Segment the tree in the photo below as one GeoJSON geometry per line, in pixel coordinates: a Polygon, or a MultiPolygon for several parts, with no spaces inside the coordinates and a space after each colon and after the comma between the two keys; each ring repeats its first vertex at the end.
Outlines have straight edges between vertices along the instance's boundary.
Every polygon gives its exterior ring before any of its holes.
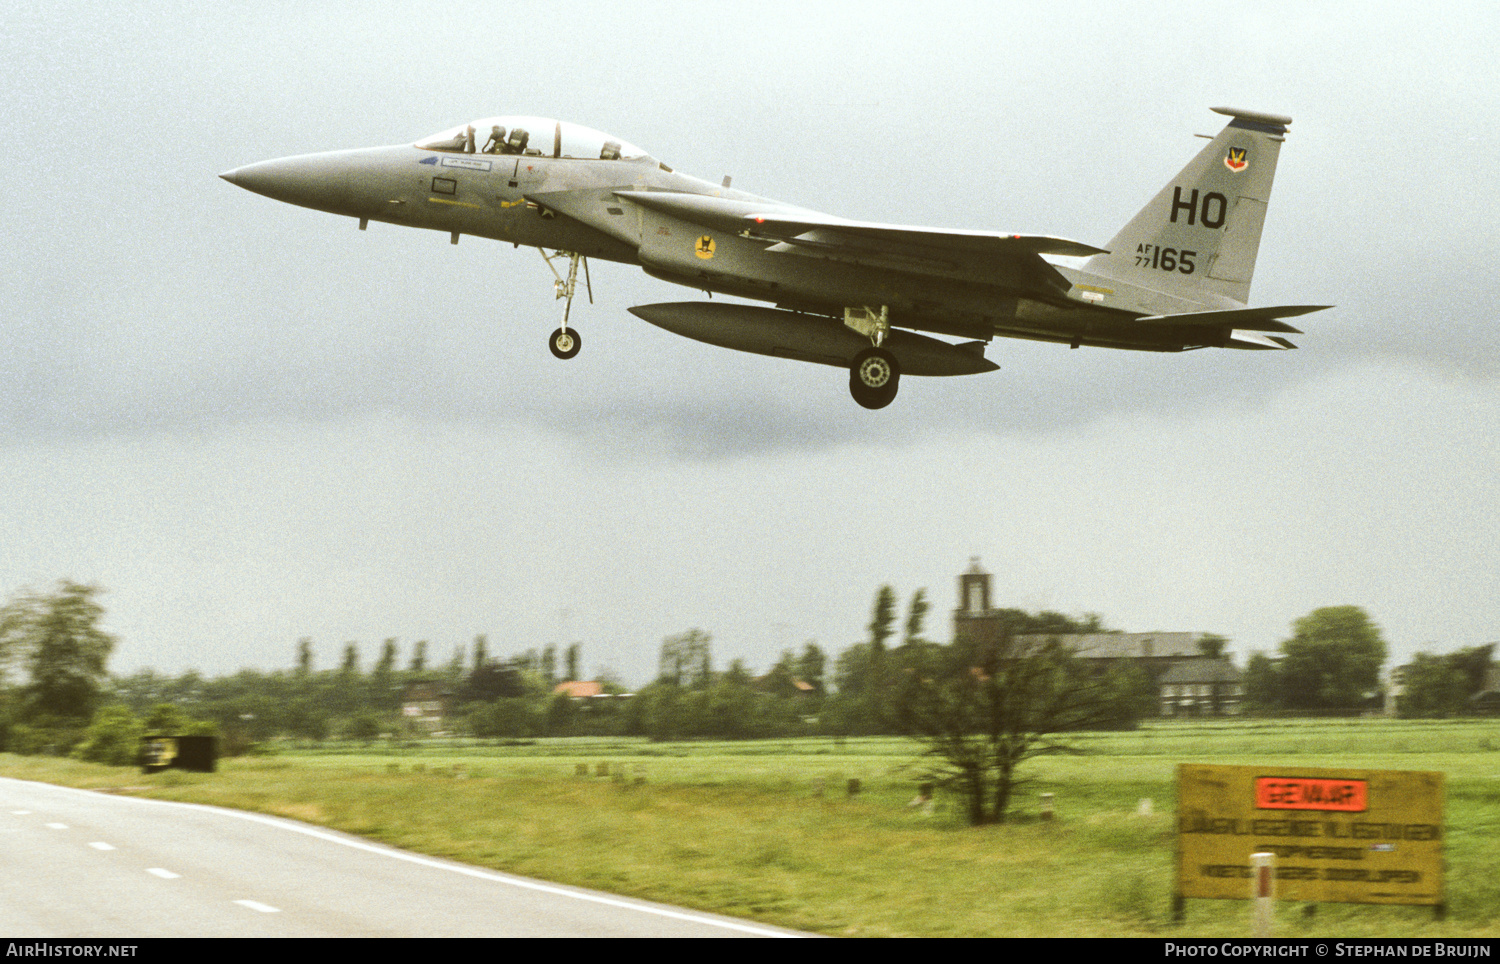
{"type": "Polygon", "coordinates": [[[460,692],[461,698],[470,701],[490,701],[503,698],[517,698],[525,695],[526,690],[521,671],[514,665],[490,661],[472,671],[468,676],[460,692]]]}
{"type": "Polygon", "coordinates": [[[818,707],[820,725],[829,732],[841,735],[869,734],[889,731],[876,714],[871,696],[873,690],[870,642],[859,642],[845,649],[835,658],[831,680],[837,692],[818,707]]]}
{"type": "Polygon", "coordinates": [[[1106,628],[1102,616],[1096,613],[1086,613],[1078,619],[1055,611],[1046,610],[1033,614],[1020,609],[1007,608],[992,611],[991,618],[1000,624],[1004,631],[1016,635],[1083,635],[1114,632],[1106,628]]]}
{"type": "Polygon", "coordinates": [[[567,646],[565,657],[567,681],[575,681],[581,679],[581,643],[575,642],[567,646]]]}
{"type": "Polygon", "coordinates": [[[1483,687],[1493,657],[1494,643],[1460,650],[1454,653],[1440,656],[1422,652],[1415,655],[1413,662],[1396,671],[1403,691],[1397,701],[1399,713],[1404,717],[1444,717],[1460,715],[1470,710],[1469,702],[1483,687]]]}
{"type": "Polygon", "coordinates": [[[919,589],[914,594],[910,604],[905,629],[905,634],[903,645],[908,647],[925,643],[923,636],[925,619],[930,606],[925,597],[925,589],[919,589]]]}
{"type": "Polygon", "coordinates": [[[165,735],[170,736],[187,735],[192,727],[192,721],[181,709],[171,703],[157,703],[150,711],[143,723],[145,735],[165,735]]]}
{"type": "Polygon", "coordinates": [[[373,713],[367,710],[355,714],[347,723],[344,734],[344,738],[350,740],[357,740],[367,743],[372,742],[380,736],[381,728],[379,718],[373,713]]]}
{"type": "Polygon", "coordinates": [[[332,687],[328,694],[329,707],[339,714],[350,714],[361,708],[366,701],[366,690],[365,681],[359,670],[359,659],[357,643],[351,641],[345,645],[341,666],[333,680],[332,687]]]}
{"type": "Polygon", "coordinates": [[[299,677],[307,677],[311,674],[313,667],[313,657],[312,642],[310,638],[304,637],[299,640],[298,645],[297,665],[296,672],[299,677]]]}
{"type": "Polygon", "coordinates": [[[1281,670],[1278,662],[1262,652],[1255,652],[1249,657],[1244,679],[1245,700],[1249,708],[1260,710],[1275,710],[1281,708],[1284,695],[1281,686],[1281,670]]]}
{"type": "Polygon", "coordinates": [[[326,710],[320,703],[307,699],[294,701],[285,708],[281,715],[281,724],[287,733],[300,738],[318,741],[327,739],[331,731],[331,720],[326,710]]]}
{"type": "Polygon", "coordinates": [[[699,629],[691,629],[684,633],[664,638],[662,644],[659,663],[659,679],[663,681],[682,688],[698,688],[708,685],[712,677],[710,644],[712,635],[699,629]]]}
{"type": "Polygon", "coordinates": [[[825,655],[815,641],[809,640],[805,645],[802,653],[796,662],[796,675],[814,688],[821,697],[825,690],[824,674],[827,660],[825,655]]]}
{"type": "Polygon", "coordinates": [[[887,673],[886,658],[887,652],[886,641],[892,635],[895,618],[895,593],[891,586],[883,585],[877,592],[868,629],[870,633],[868,667],[864,684],[865,698],[869,715],[874,720],[882,719],[884,711],[884,692],[887,673]]]}
{"type": "Polygon", "coordinates": [[[146,712],[154,705],[172,700],[169,691],[177,688],[174,681],[157,673],[148,667],[125,677],[111,678],[105,697],[106,705],[118,703],[126,706],[135,714],[146,712]]]}
{"type": "Polygon", "coordinates": [[[0,657],[25,663],[31,680],[24,693],[29,713],[79,721],[91,719],[106,677],[105,664],[116,640],[97,626],[104,610],[93,598],[102,591],[97,587],[62,580],[50,595],[23,591],[0,610],[0,657]]]}
{"type": "Polygon", "coordinates": [[[472,735],[482,738],[524,738],[536,736],[542,727],[539,709],[533,700],[517,697],[495,699],[478,707],[468,716],[467,725],[472,735]]]}
{"type": "Polygon", "coordinates": [[[781,658],[759,682],[759,686],[762,691],[781,698],[796,696],[799,692],[796,686],[797,674],[797,658],[793,650],[782,650],[781,658]]]}
{"type": "Polygon", "coordinates": [[[1347,605],[1317,609],[1293,623],[1294,635],[1281,643],[1282,658],[1279,670],[1285,705],[1294,709],[1351,709],[1360,707],[1379,690],[1379,674],[1387,653],[1386,645],[1378,628],[1361,607],[1347,605]]]}
{"type": "Polygon", "coordinates": [[[884,649],[886,640],[892,635],[892,626],[895,620],[895,593],[890,585],[883,585],[877,592],[868,629],[871,643],[877,648],[884,649]]]}
{"type": "Polygon", "coordinates": [[[223,737],[226,752],[242,752],[255,742],[267,739],[281,732],[288,732],[320,739],[325,736],[331,693],[315,687],[291,674],[275,673],[265,674],[252,670],[242,670],[233,676],[214,679],[202,684],[200,715],[216,722],[223,737]]]}
{"type": "Polygon", "coordinates": [[[686,695],[681,686],[664,676],[639,690],[634,698],[626,704],[627,729],[631,734],[648,736],[653,740],[670,740],[686,735],[681,705],[686,695]]]}
{"type": "Polygon", "coordinates": [[[76,759],[116,766],[128,766],[138,762],[143,726],[126,706],[113,705],[102,708],[95,716],[84,735],[83,740],[73,750],[71,755],[76,759]]]}
{"type": "Polygon", "coordinates": [[[1216,659],[1222,657],[1230,641],[1228,638],[1217,634],[1205,633],[1197,640],[1197,645],[1203,656],[1216,659]]]}
{"type": "Polygon", "coordinates": [[[866,643],[857,643],[841,652],[835,661],[834,674],[834,683],[840,697],[858,697],[863,695],[869,678],[870,662],[870,645],[866,643]]]}
{"type": "Polygon", "coordinates": [[[570,729],[580,713],[579,705],[574,699],[562,693],[556,693],[546,700],[544,718],[547,736],[565,736],[570,734],[570,729]]]}
{"type": "Polygon", "coordinates": [[[630,691],[625,685],[623,679],[611,669],[607,667],[600,670],[595,676],[594,681],[599,683],[604,693],[612,695],[626,694],[630,691]]]}
{"type": "Polygon", "coordinates": [[[1463,676],[1466,699],[1475,696],[1483,690],[1493,661],[1495,643],[1462,649],[1448,656],[1449,663],[1463,676]]]}
{"type": "Polygon", "coordinates": [[[388,711],[396,709],[399,701],[399,695],[396,688],[395,679],[397,656],[397,639],[388,637],[383,643],[381,655],[371,675],[369,683],[369,698],[373,708],[379,711],[388,711]]]}
{"type": "Polygon", "coordinates": [[[901,729],[923,742],[932,777],[957,789],[964,801],[970,824],[1001,823],[1006,819],[1016,788],[1023,782],[1018,771],[1024,762],[1039,755],[1078,752],[1070,737],[1079,730],[1133,724],[1138,708],[1131,681],[1118,674],[1100,674],[1085,667],[1057,637],[1019,647],[1009,632],[983,648],[960,644],[917,651],[921,659],[903,668],[893,687],[891,713],[901,729]]]}
{"type": "Polygon", "coordinates": [[[1397,700],[1398,713],[1405,718],[1442,718],[1461,713],[1467,700],[1465,681],[1461,672],[1442,657],[1419,651],[1414,657],[1413,662],[1399,669],[1399,676],[1403,691],[1397,700]]]}
{"type": "Polygon", "coordinates": [[[886,641],[891,637],[896,616],[895,607],[895,593],[891,586],[883,585],[877,592],[868,629],[870,636],[871,671],[878,679],[884,672],[884,656],[887,650],[886,641]]]}
{"type": "Polygon", "coordinates": [[[734,658],[730,663],[728,667],[720,677],[720,681],[736,686],[749,687],[753,680],[753,674],[741,658],[734,658]]]}

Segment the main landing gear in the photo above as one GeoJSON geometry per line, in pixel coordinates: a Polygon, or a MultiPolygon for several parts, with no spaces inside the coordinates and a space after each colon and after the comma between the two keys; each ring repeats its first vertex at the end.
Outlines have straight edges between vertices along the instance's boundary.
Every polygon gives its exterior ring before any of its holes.
{"type": "Polygon", "coordinates": [[[874,410],[886,407],[893,401],[899,388],[900,368],[895,356],[881,346],[889,330],[888,307],[882,306],[878,315],[868,307],[857,309],[845,308],[845,325],[870,338],[873,347],[864,349],[854,356],[850,369],[850,393],[861,407],[874,410]]]}
{"type": "Polygon", "coordinates": [[[555,276],[554,289],[556,299],[566,299],[561,325],[549,338],[549,347],[553,355],[560,359],[570,359],[577,355],[581,348],[581,339],[577,331],[568,329],[568,322],[580,261],[584,268],[586,287],[592,305],[592,294],[586,259],[578,253],[558,251],[548,254],[544,249],[538,249],[555,276]],[[568,272],[565,280],[553,264],[553,258],[568,258],[568,272]]]}

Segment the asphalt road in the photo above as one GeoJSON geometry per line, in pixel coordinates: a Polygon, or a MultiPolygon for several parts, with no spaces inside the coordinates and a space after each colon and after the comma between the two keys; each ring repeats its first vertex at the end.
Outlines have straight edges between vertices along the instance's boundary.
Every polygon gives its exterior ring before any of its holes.
{"type": "Polygon", "coordinates": [[[0,936],[22,938],[237,937],[768,937],[800,935],[758,924],[539,881],[406,852],[294,821],[211,807],[110,795],[0,777],[0,936]]]}

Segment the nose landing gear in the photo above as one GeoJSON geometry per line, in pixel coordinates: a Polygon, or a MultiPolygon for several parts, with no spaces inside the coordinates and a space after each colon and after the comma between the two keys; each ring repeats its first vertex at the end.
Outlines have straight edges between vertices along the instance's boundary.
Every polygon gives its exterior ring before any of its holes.
{"type": "Polygon", "coordinates": [[[549,347],[553,355],[560,359],[569,359],[577,355],[581,348],[581,339],[576,330],[571,331],[565,328],[560,328],[553,332],[549,339],[549,347]]]}
{"type": "Polygon", "coordinates": [[[591,305],[592,294],[586,259],[578,253],[558,251],[548,254],[544,249],[538,249],[555,276],[554,289],[556,299],[565,299],[561,326],[549,337],[549,347],[553,355],[560,359],[570,359],[577,355],[581,347],[581,339],[577,332],[569,330],[568,323],[580,261],[583,265],[586,285],[591,305]],[[553,258],[568,258],[568,272],[565,280],[553,264],[553,258]]]}

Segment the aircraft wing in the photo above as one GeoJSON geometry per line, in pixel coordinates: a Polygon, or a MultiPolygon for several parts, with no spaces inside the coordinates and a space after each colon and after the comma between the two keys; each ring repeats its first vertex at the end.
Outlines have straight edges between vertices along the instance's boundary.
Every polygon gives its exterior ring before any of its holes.
{"type": "Polygon", "coordinates": [[[746,214],[744,228],[750,236],[773,241],[770,251],[901,270],[959,276],[979,274],[988,282],[1028,289],[1045,289],[1054,294],[1068,291],[1070,284],[1041,254],[1082,256],[1101,253],[1102,249],[1058,237],[902,226],[831,218],[788,217],[767,213],[746,214]]]}
{"type": "Polygon", "coordinates": [[[769,251],[909,271],[957,275],[982,275],[987,281],[1066,292],[1071,284],[1040,255],[1085,256],[1102,253],[1104,249],[1058,237],[916,227],[847,220],[805,209],[768,205],[765,201],[665,192],[616,191],[617,197],[708,227],[770,242],[769,251]]]}
{"type": "Polygon", "coordinates": [[[1165,322],[1184,325],[1222,327],[1248,331],[1269,331],[1298,334],[1303,332],[1279,320],[1325,310],[1332,306],[1273,306],[1269,307],[1213,310],[1178,314],[1137,317],[1138,322],[1165,322]]]}
{"type": "Polygon", "coordinates": [[[1012,256],[1019,254],[1085,256],[1107,252],[1091,245],[1058,237],[916,227],[852,221],[828,217],[814,220],[753,213],[745,216],[746,226],[752,235],[775,239],[793,245],[807,243],[810,236],[832,236],[853,247],[884,248],[896,247],[923,248],[930,252],[997,254],[1012,256]]]}
{"type": "Polygon", "coordinates": [[[634,203],[651,210],[670,215],[711,229],[739,233],[744,230],[743,220],[748,213],[767,206],[767,202],[761,199],[750,200],[665,191],[645,191],[619,190],[613,192],[616,197],[634,203]]]}

